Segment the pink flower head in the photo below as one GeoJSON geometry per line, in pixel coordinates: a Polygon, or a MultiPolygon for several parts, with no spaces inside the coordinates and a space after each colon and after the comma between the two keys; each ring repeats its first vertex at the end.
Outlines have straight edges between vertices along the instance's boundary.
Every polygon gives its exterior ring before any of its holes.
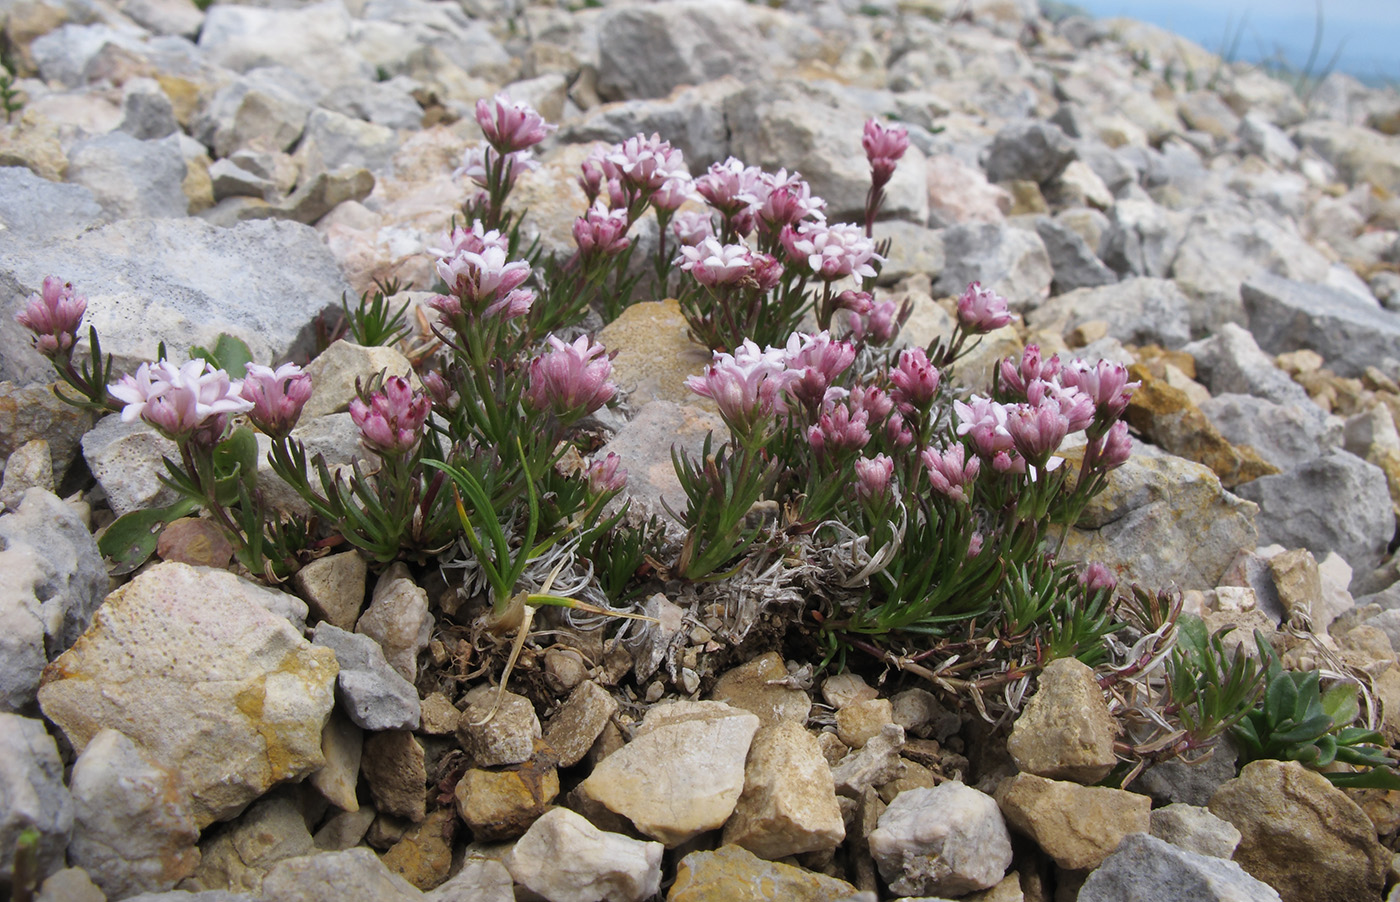
{"type": "Polygon", "coordinates": [[[433,404],[438,407],[448,407],[454,402],[453,390],[441,372],[437,370],[430,370],[420,375],[421,381],[433,404]]]}
{"type": "Polygon", "coordinates": [[[804,403],[815,406],[820,404],[826,399],[835,379],[851,365],[855,357],[855,348],[850,342],[834,341],[827,330],[813,335],[794,333],[790,336],[786,349],[788,369],[800,374],[790,390],[791,394],[804,403]]]}
{"type": "Polygon", "coordinates": [[[589,463],[586,473],[589,491],[593,496],[612,495],[622,490],[627,484],[628,471],[620,466],[621,460],[616,453],[610,452],[600,460],[594,460],[589,463]]]}
{"type": "Polygon", "coordinates": [[[1119,420],[1112,425],[1102,440],[1102,446],[1097,462],[1098,466],[1105,471],[1117,468],[1127,462],[1131,453],[1131,440],[1128,433],[1128,427],[1126,422],[1119,420]]]}
{"type": "Polygon", "coordinates": [[[960,422],[956,430],[959,436],[967,436],[978,454],[986,458],[993,458],[997,453],[1010,451],[1016,446],[1008,427],[1008,411],[1005,405],[980,396],[973,396],[968,403],[954,401],[954,410],[960,422]]]}
{"type": "Polygon", "coordinates": [[[436,246],[426,248],[427,252],[437,257],[451,257],[463,252],[467,252],[480,254],[486,247],[496,247],[505,252],[508,247],[508,238],[496,230],[486,230],[479,219],[474,221],[470,228],[456,227],[451,232],[442,234],[437,240],[436,246]]]}
{"type": "Polygon", "coordinates": [[[71,283],[66,283],[53,276],[46,276],[41,291],[28,297],[26,308],[16,315],[16,321],[34,333],[33,341],[35,349],[47,357],[66,355],[73,346],[87,306],[86,298],[76,293],[71,283]]]}
{"type": "Polygon", "coordinates": [[[1026,460],[1039,466],[1044,466],[1063,441],[1068,431],[1069,422],[1057,402],[1051,400],[1040,405],[1020,404],[1012,405],[1008,411],[1006,427],[1010,433],[1016,448],[1026,460]]]}
{"type": "Polygon", "coordinates": [[[853,413],[848,405],[840,404],[821,414],[817,424],[809,427],[807,435],[810,445],[820,458],[837,458],[862,450],[871,438],[868,426],[868,413],[862,409],[853,413]]]}
{"type": "Polygon", "coordinates": [[[958,301],[957,308],[959,323],[970,332],[985,333],[1007,325],[1012,319],[1005,298],[988,289],[982,287],[979,282],[974,281],[970,283],[958,301]]]}
{"type": "Polygon", "coordinates": [[[410,452],[420,440],[423,427],[431,408],[429,397],[414,390],[407,379],[399,376],[392,376],[384,380],[382,388],[369,396],[368,403],[360,398],[351,399],[349,412],[355,425],[360,429],[363,443],[370,449],[387,454],[402,454],[410,452]]]}
{"type": "Polygon", "coordinates": [[[694,187],[693,180],[687,175],[683,177],[673,177],[666,180],[651,196],[651,203],[656,209],[673,213],[692,197],[694,187]]]}
{"type": "Polygon", "coordinates": [[[877,423],[886,419],[894,408],[894,402],[888,392],[876,386],[859,386],[850,390],[850,402],[853,408],[868,411],[871,423],[877,423]]]}
{"type": "Polygon", "coordinates": [[[1011,395],[1025,397],[1029,385],[1036,380],[1053,380],[1061,368],[1061,362],[1057,354],[1042,362],[1040,347],[1035,344],[1028,344],[1024,350],[1019,364],[1010,357],[1001,360],[999,366],[1000,384],[1002,389],[1011,395]]]}
{"type": "Polygon", "coordinates": [[[1046,403],[1057,404],[1068,422],[1068,431],[1072,433],[1086,429],[1093,421],[1095,416],[1095,407],[1091,398],[1076,388],[1062,386],[1054,382],[1036,380],[1028,385],[1026,394],[1027,402],[1034,407],[1046,403]]]}
{"type": "Polygon", "coordinates": [[[585,158],[581,164],[581,174],[578,181],[591,204],[597,199],[606,181],[615,176],[615,168],[606,161],[608,151],[601,147],[595,147],[585,158]]]}
{"type": "Polygon", "coordinates": [[[980,471],[981,461],[977,456],[968,457],[964,444],[956,442],[941,452],[932,447],[926,447],[920,455],[928,474],[932,487],[941,494],[957,502],[967,502],[968,490],[980,471]]]}
{"type": "MultiPolygon", "coordinates": [[[[529,291],[515,291],[531,274],[529,263],[522,261],[507,262],[505,249],[494,245],[483,247],[480,252],[464,250],[439,260],[436,269],[455,297],[458,310],[473,315],[495,316],[504,315],[508,318],[529,309],[533,296],[529,291]]],[[[451,299],[436,298],[431,302],[438,309],[451,315],[451,299]]]]}
{"type": "Polygon", "coordinates": [[[872,169],[873,181],[878,187],[885,185],[891,178],[899,160],[909,148],[908,130],[901,126],[885,127],[874,119],[865,122],[862,144],[872,169]]]}
{"type": "Polygon", "coordinates": [[[900,306],[895,300],[888,298],[874,303],[864,322],[869,337],[868,344],[885,345],[893,341],[899,331],[901,323],[900,306]]]}
{"type": "Polygon", "coordinates": [[[877,454],[874,458],[860,457],[854,463],[856,477],[855,490],[857,498],[866,503],[878,504],[889,495],[894,466],[892,458],[884,454],[877,454]]]}
{"type": "Polygon", "coordinates": [[[1134,390],[1140,386],[1140,381],[1128,382],[1128,370],[1123,364],[1100,359],[1096,364],[1077,359],[1072,361],[1062,371],[1061,380],[1065,385],[1074,387],[1091,399],[1099,418],[1105,422],[1117,420],[1127,408],[1134,390]]]}
{"type": "Polygon", "coordinates": [[[755,202],[753,211],[761,234],[765,236],[777,236],[785,226],[795,225],[809,219],[820,222],[825,222],[825,201],[811,194],[810,185],[795,172],[790,177],[784,169],[775,174],[762,173],[752,186],[755,202]]]}
{"type": "Polygon", "coordinates": [[[242,382],[230,380],[228,373],[215,368],[202,358],[177,366],[164,360],[151,364],[142,363],[135,373],[124,376],[119,382],[108,387],[111,395],[126,403],[121,415],[123,422],[131,422],[140,418],[176,442],[193,439],[202,443],[212,444],[221,438],[229,415],[249,412],[255,404],[241,397],[242,382]]]}
{"type": "Polygon", "coordinates": [[[777,415],[788,412],[784,395],[799,374],[787,371],[784,350],[770,347],[762,350],[749,338],[733,354],[717,353],[703,375],[689,377],[685,383],[692,391],[715,402],[724,421],[737,436],[748,438],[777,415]]]}
{"type": "Polygon", "coordinates": [[[453,173],[454,177],[465,176],[481,187],[490,188],[491,173],[502,167],[505,184],[509,187],[514,185],[520,174],[537,170],[540,165],[529,150],[522,150],[509,153],[503,157],[490,145],[469,147],[464,153],[462,165],[453,173]]]}
{"type": "Polygon", "coordinates": [[[1117,580],[1105,565],[1099,562],[1091,562],[1079,576],[1079,581],[1087,593],[1096,593],[1102,591],[1112,592],[1116,588],[1117,580]]]}
{"type": "Polygon", "coordinates": [[[967,554],[968,558],[975,557],[981,553],[984,543],[984,538],[982,533],[979,531],[973,533],[969,540],[969,544],[967,554]]]}
{"type": "Polygon", "coordinates": [[[901,411],[907,414],[916,409],[926,409],[935,396],[940,382],[940,373],[929,360],[924,349],[916,347],[902,351],[898,359],[898,365],[890,371],[890,380],[894,387],[892,394],[901,411]]]}
{"type": "Polygon", "coordinates": [[[741,244],[724,245],[716,238],[708,237],[695,246],[683,245],[680,249],[680,269],[690,273],[700,283],[708,287],[739,286],[767,291],[773,287],[781,276],[781,266],[769,255],[754,251],[741,244]]]}
{"type": "Polygon", "coordinates": [[[890,448],[898,450],[903,449],[912,444],[914,438],[912,430],[905,425],[904,418],[899,412],[895,411],[889,415],[885,422],[885,439],[890,448]]]}
{"type": "Polygon", "coordinates": [[[858,316],[867,316],[873,311],[874,301],[870,293],[864,291],[848,289],[837,294],[834,299],[836,309],[848,311],[858,316]]]}
{"type": "Polygon", "coordinates": [[[505,93],[499,93],[489,102],[483,98],[476,102],[475,117],[489,143],[500,153],[506,154],[527,149],[539,143],[557,126],[549,124],[529,104],[522,102],[512,102],[505,93]]]}
{"type": "Polygon", "coordinates": [[[304,405],[312,393],[312,381],[310,376],[294,363],[286,363],[276,369],[249,362],[246,366],[246,375],[242,383],[240,396],[254,405],[248,414],[251,421],[266,434],[275,438],[285,437],[295,427],[304,405]]]}
{"type": "Polygon", "coordinates": [[[834,281],[851,275],[861,279],[874,278],[877,274],[870,261],[884,262],[884,258],[875,253],[875,245],[859,226],[847,223],[831,225],[804,222],[794,228],[790,226],[783,229],[780,240],[790,259],[795,263],[806,266],[815,276],[826,281],[834,281]]]}
{"type": "Polygon", "coordinates": [[[689,180],[689,174],[681,151],[654,134],[649,138],[639,134],[616,146],[603,158],[614,168],[608,177],[618,179],[627,187],[648,196],[662,189],[671,180],[689,180]]]}
{"type": "Polygon", "coordinates": [[[597,410],[614,397],[617,388],[609,381],[612,371],[612,364],[603,345],[591,341],[587,335],[581,336],[570,345],[551,334],[547,339],[552,349],[531,362],[525,398],[527,403],[537,410],[554,412],[562,421],[570,422],[597,410]]]}
{"type": "Polygon", "coordinates": [[[714,237],[714,233],[711,215],[708,211],[681,211],[676,214],[671,223],[672,232],[682,245],[696,246],[706,239],[714,237]]]}
{"type": "Polygon", "coordinates": [[[731,156],[724,161],[712,164],[705,174],[695,179],[694,186],[696,192],[713,207],[725,216],[731,218],[742,213],[752,214],[758,204],[764,172],[756,167],[747,167],[739,160],[731,156]]]}
{"type": "Polygon", "coordinates": [[[595,203],[585,215],[574,221],[573,234],[582,255],[589,258],[612,256],[626,249],[631,243],[627,236],[628,218],[626,209],[609,210],[595,203]]]}

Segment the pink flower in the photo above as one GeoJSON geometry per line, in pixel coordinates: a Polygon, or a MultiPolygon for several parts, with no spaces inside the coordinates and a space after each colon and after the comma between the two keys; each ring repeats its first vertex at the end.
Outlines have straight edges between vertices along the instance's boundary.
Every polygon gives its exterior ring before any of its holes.
{"type": "Polygon", "coordinates": [[[874,301],[872,296],[869,292],[847,289],[837,294],[834,299],[835,309],[848,311],[859,316],[867,316],[873,311],[874,301]]]}
{"type": "Polygon", "coordinates": [[[649,139],[639,133],[613,148],[604,158],[615,170],[608,177],[616,178],[626,186],[649,196],[663,188],[670,180],[689,180],[689,174],[681,151],[654,134],[649,139]]]}
{"type": "MultiPolygon", "coordinates": [[[[482,188],[490,188],[491,173],[502,166],[502,158],[495,149],[489,146],[475,146],[464,151],[462,165],[453,173],[454,177],[466,176],[482,188]]],[[[513,186],[520,175],[538,169],[540,164],[534,160],[531,151],[523,150],[506,154],[504,158],[504,181],[507,186],[513,186]]]]}
{"type": "Polygon", "coordinates": [[[1102,591],[1112,592],[1116,588],[1117,580],[1105,565],[1099,562],[1091,562],[1079,576],[1079,582],[1088,593],[1096,593],[1102,591]]]}
{"type": "Polygon", "coordinates": [[[773,175],[763,173],[755,180],[751,192],[755,198],[753,210],[761,234],[765,236],[777,236],[785,226],[794,225],[806,219],[824,222],[825,201],[811,194],[810,185],[795,172],[789,177],[784,169],[773,175]]]}
{"type": "Polygon", "coordinates": [[[671,223],[671,231],[682,244],[692,246],[700,244],[704,239],[713,237],[714,233],[711,215],[708,211],[681,211],[676,214],[671,223]]]}
{"type": "Polygon", "coordinates": [[[1057,354],[1042,362],[1040,347],[1035,344],[1028,344],[1024,350],[1019,365],[1010,357],[1002,359],[999,364],[1000,386],[1006,392],[1015,396],[1025,397],[1030,384],[1037,380],[1053,380],[1061,370],[1061,362],[1057,354]]]}
{"type": "Polygon", "coordinates": [[[673,177],[666,180],[652,195],[650,201],[653,207],[659,210],[670,212],[675,212],[693,195],[693,182],[688,175],[684,177],[673,177]]]}
{"type": "Polygon", "coordinates": [[[878,454],[873,458],[860,457],[854,463],[856,478],[855,491],[857,498],[866,503],[878,503],[888,496],[894,468],[894,461],[886,454],[878,454]]]}
{"type": "Polygon", "coordinates": [[[931,447],[925,448],[920,456],[928,473],[932,487],[941,494],[957,502],[966,502],[968,498],[968,489],[979,473],[981,462],[977,456],[968,457],[964,445],[955,442],[948,448],[941,452],[931,447]]]}
{"type": "Polygon", "coordinates": [[[743,213],[752,214],[758,204],[764,172],[756,167],[748,167],[741,161],[731,156],[724,161],[712,164],[705,174],[694,180],[695,192],[725,216],[730,218],[743,213]]]}
{"type": "Polygon", "coordinates": [[[958,319],[962,326],[972,332],[985,333],[1004,326],[1010,322],[1012,317],[1008,309],[1007,300],[989,289],[983,288],[978,281],[971,282],[957,303],[958,319]]]}
{"type": "Polygon", "coordinates": [[[614,452],[609,452],[603,459],[591,461],[587,469],[587,479],[590,493],[594,496],[611,495],[621,491],[627,484],[628,471],[620,466],[621,459],[614,452]]]}
{"type": "Polygon", "coordinates": [[[1102,441],[1102,447],[1097,461],[1098,467],[1105,471],[1117,468],[1127,462],[1131,453],[1131,440],[1128,433],[1128,427],[1126,422],[1119,420],[1112,425],[1102,441]]]}
{"type": "Polygon", "coordinates": [[[716,238],[707,237],[694,246],[682,245],[678,260],[682,270],[690,273],[699,282],[707,287],[740,286],[766,291],[773,287],[781,276],[781,267],[773,257],[750,249],[742,244],[724,245],[716,238]]]}
{"type": "Polygon", "coordinates": [[[909,148],[908,130],[901,126],[885,127],[872,118],[865,123],[862,144],[872,169],[873,181],[878,188],[885,185],[891,178],[899,160],[909,148]]]}
{"type": "Polygon", "coordinates": [[[968,436],[975,450],[983,457],[992,458],[1000,452],[1008,452],[1016,446],[1008,427],[1008,411],[1004,405],[986,398],[973,396],[968,403],[954,401],[954,409],[959,421],[956,431],[959,436],[968,436]]]}
{"type": "Polygon", "coordinates": [[[480,253],[487,247],[496,247],[503,251],[508,250],[508,238],[496,230],[486,230],[479,219],[473,222],[471,228],[456,227],[451,232],[442,234],[437,240],[437,246],[425,248],[427,252],[437,257],[451,257],[463,252],[480,253]]]}
{"type": "Polygon", "coordinates": [[[382,388],[369,396],[368,402],[357,397],[349,403],[349,412],[355,425],[360,429],[363,443],[371,449],[386,454],[401,454],[410,452],[420,440],[424,424],[431,409],[429,398],[424,394],[414,391],[408,380],[398,376],[391,376],[384,381],[382,388]]]}
{"type": "Polygon", "coordinates": [[[889,416],[894,407],[894,401],[887,392],[877,386],[858,386],[850,391],[850,402],[853,408],[864,410],[869,412],[871,422],[879,423],[889,416]]]}
{"type": "Polygon", "coordinates": [[[34,333],[33,343],[37,351],[48,357],[67,354],[73,346],[87,306],[86,298],[76,294],[71,283],[65,283],[52,275],[44,279],[41,292],[33,294],[28,298],[26,308],[16,315],[16,321],[34,333]]]}
{"type": "Polygon", "coordinates": [[[151,364],[141,364],[135,374],[124,376],[119,382],[108,387],[111,394],[126,404],[120,416],[124,423],[140,418],[176,442],[192,439],[212,445],[221,438],[229,415],[249,412],[255,404],[241,397],[242,382],[230,380],[228,373],[214,367],[204,360],[197,359],[178,366],[164,360],[151,364]]]}
{"type": "Polygon", "coordinates": [[[439,407],[449,407],[454,401],[452,388],[439,370],[430,370],[420,375],[421,381],[433,404],[439,407]]]}
{"type": "Polygon", "coordinates": [[[524,150],[541,142],[556,126],[549,124],[530,106],[523,102],[512,102],[505,93],[499,93],[489,102],[483,98],[476,102],[475,117],[488,141],[498,152],[505,154],[524,150]]]}
{"type": "Polygon", "coordinates": [[[890,371],[890,380],[894,387],[893,396],[903,412],[907,414],[916,409],[925,409],[932,403],[940,383],[940,374],[928,359],[923,348],[911,348],[901,352],[897,366],[890,371]]]}
{"type": "Polygon", "coordinates": [[[1096,365],[1076,358],[1064,368],[1060,379],[1065,385],[1074,387],[1091,399],[1101,420],[1106,422],[1118,419],[1127,408],[1134,390],[1140,386],[1140,381],[1128,382],[1128,370],[1123,364],[1100,359],[1096,365]]]}
{"type": "Polygon", "coordinates": [[[968,557],[975,557],[981,553],[984,543],[984,538],[981,532],[974,532],[970,539],[967,554],[968,557]]]}
{"type": "Polygon", "coordinates": [[[1019,453],[1029,462],[1043,467],[1063,441],[1068,431],[1069,421],[1061,411],[1058,403],[1051,400],[1040,405],[1020,404],[1011,406],[1008,411],[1006,426],[1019,453]]]}
{"type": "Polygon", "coordinates": [[[862,279],[874,278],[877,274],[870,261],[883,262],[884,258],[875,253],[875,245],[859,226],[846,223],[831,225],[804,222],[795,227],[785,227],[779,239],[792,262],[805,265],[814,275],[826,281],[834,281],[851,275],[862,279]]]}
{"type": "Polygon", "coordinates": [[[791,394],[804,403],[817,406],[826,399],[835,379],[851,365],[855,357],[855,348],[850,342],[834,341],[827,330],[814,335],[795,333],[790,337],[786,349],[788,369],[800,374],[790,390],[791,394]]]}
{"type": "Polygon", "coordinates": [[[914,436],[912,430],[905,425],[903,415],[896,411],[891,413],[885,422],[885,438],[888,445],[894,449],[903,449],[912,444],[914,436]]]}
{"type": "Polygon", "coordinates": [[[750,438],[756,429],[787,410],[784,394],[800,374],[787,371],[784,350],[770,347],[762,351],[752,340],[746,339],[733,355],[717,352],[703,375],[689,377],[685,384],[695,393],[713,400],[726,423],[737,436],[750,438]]]}
{"type": "Polygon", "coordinates": [[[810,445],[820,458],[838,458],[864,448],[871,438],[868,426],[868,413],[862,409],[853,413],[847,405],[840,404],[821,414],[817,424],[809,427],[807,434],[810,445]]]}
{"type": "Polygon", "coordinates": [[[435,298],[429,303],[450,316],[454,310],[475,315],[495,316],[504,313],[508,317],[529,309],[534,294],[515,291],[531,274],[530,265],[524,261],[507,262],[505,249],[492,245],[483,247],[480,252],[464,250],[439,260],[435,269],[454,295],[453,299],[435,298]]]}
{"type": "Polygon", "coordinates": [[[627,236],[628,218],[626,209],[609,210],[595,204],[585,215],[574,221],[573,234],[583,257],[612,256],[626,249],[631,243],[627,236]]]}
{"type": "Polygon", "coordinates": [[[240,394],[243,399],[252,403],[248,418],[263,432],[275,438],[285,437],[295,427],[304,405],[312,393],[312,378],[295,364],[286,363],[276,369],[248,362],[240,394]]]}
{"type": "Polygon", "coordinates": [[[617,388],[609,381],[612,371],[612,364],[603,345],[591,341],[586,334],[569,344],[551,334],[547,339],[552,349],[531,362],[525,398],[527,403],[537,410],[554,412],[562,421],[570,422],[597,410],[614,397],[617,388]]]}
{"type": "Polygon", "coordinates": [[[870,312],[863,322],[869,336],[869,344],[882,345],[891,343],[898,333],[901,325],[900,306],[895,300],[889,298],[873,303],[870,312]]]}

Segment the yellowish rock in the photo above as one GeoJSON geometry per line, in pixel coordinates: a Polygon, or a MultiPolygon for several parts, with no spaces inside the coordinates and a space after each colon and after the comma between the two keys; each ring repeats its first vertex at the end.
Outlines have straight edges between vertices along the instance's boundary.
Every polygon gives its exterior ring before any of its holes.
{"type": "Polygon", "coordinates": [[[764,860],[736,845],[725,845],[714,851],[693,852],[681,860],[676,879],[666,897],[667,902],[837,902],[854,895],[857,889],[847,882],[789,865],[764,860]]]}
{"type": "Polygon", "coordinates": [[[1128,834],[1150,832],[1151,797],[1136,793],[1103,787],[1089,787],[1022,773],[1002,782],[994,795],[1008,824],[1031,839],[1063,869],[1078,870],[1097,867],[1128,834]]]}

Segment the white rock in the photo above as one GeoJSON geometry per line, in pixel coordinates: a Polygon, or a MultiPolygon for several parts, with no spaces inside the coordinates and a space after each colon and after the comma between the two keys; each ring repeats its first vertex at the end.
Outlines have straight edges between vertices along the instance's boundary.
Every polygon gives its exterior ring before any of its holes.
{"type": "Polygon", "coordinates": [[[871,853],[892,891],[904,895],[959,895],[993,886],[1001,880],[1012,861],[1010,836],[996,802],[988,795],[954,780],[931,789],[917,788],[900,793],[880,817],[878,827],[868,837],[871,853]]]}
{"type": "Polygon", "coordinates": [[[807,852],[834,849],[846,836],[830,768],[815,737],[797,722],[783,721],[760,730],[755,736],[746,763],[744,790],[733,814],[724,827],[723,843],[735,843],[764,858],[772,860],[807,852]]]}
{"type": "Polygon", "coordinates": [[[0,857],[0,884],[8,885],[12,875],[13,851],[22,831],[33,827],[39,834],[37,849],[39,879],[64,867],[64,850],[68,844],[74,818],[74,808],[68,791],[63,782],[63,766],[55,741],[47,732],[43,721],[0,712],[0,848],[12,851],[0,857]]]}
{"type": "Polygon", "coordinates": [[[379,642],[389,663],[399,674],[412,683],[417,677],[417,656],[428,645],[435,620],[429,611],[426,592],[414,584],[404,563],[396,563],[384,571],[376,584],[369,606],[356,623],[355,631],[369,636],[379,642]]]}
{"type": "Polygon", "coordinates": [[[660,866],[664,848],[660,842],[642,842],[617,834],[600,831],[582,816],[564,808],[555,808],[542,815],[517,842],[503,861],[514,880],[551,902],[637,902],[657,894],[660,884],[660,866]]]}

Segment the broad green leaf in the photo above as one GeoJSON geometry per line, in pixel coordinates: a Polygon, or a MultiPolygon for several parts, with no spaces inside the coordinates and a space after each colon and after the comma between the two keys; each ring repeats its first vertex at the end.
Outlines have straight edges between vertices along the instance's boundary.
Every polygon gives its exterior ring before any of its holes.
{"type": "Polygon", "coordinates": [[[1340,726],[1348,725],[1355,721],[1359,713],[1359,706],[1356,699],[1356,686],[1348,683],[1340,683],[1327,691],[1322,697],[1322,708],[1333,719],[1334,723],[1340,726]]]}
{"type": "Polygon", "coordinates": [[[183,499],[167,507],[134,511],[117,518],[107,529],[98,542],[99,551],[114,562],[113,575],[122,575],[133,571],[147,561],[155,551],[160,533],[166,524],[192,513],[199,508],[193,500],[183,499]]]}
{"type": "Polygon", "coordinates": [[[220,333],[212,352],[200,346],[190,347],[190,359],[202,358],[214,366],[227,372],[235,379],[240,378],[246,373],[246,363],[253,362],[253,355],[245,342],[226,333],[220,333]]]}

